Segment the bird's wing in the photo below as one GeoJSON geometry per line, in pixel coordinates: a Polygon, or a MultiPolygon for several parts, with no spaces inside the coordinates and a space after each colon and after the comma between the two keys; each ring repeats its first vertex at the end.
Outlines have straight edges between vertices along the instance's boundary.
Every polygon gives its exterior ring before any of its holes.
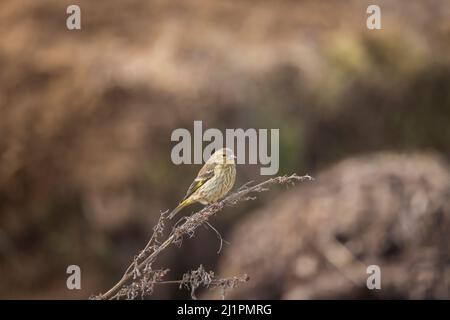
{"type": "Polygon", "coordinates": [[[214,176],[214,171],[215,165],[213,164],[205,164],[201,169],[198,174],[197,176],[190,186],[184,198],[183,197],[183,201],[189,197],[205,183],[209,180],[214,176]]]}

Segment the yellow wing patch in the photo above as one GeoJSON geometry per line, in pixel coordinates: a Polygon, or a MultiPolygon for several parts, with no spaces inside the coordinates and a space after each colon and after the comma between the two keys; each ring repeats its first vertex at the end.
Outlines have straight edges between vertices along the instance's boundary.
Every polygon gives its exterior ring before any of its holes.
{"type": "Polygon", "coordinates": [[[208,165],[210,164],[205,164],[205,166],[200,170],[199,174],[190,186],[184,198],[183,197],[183,201],[187,199],[189,197],[210,179],[214,176],[214,166],[208,165]]]}

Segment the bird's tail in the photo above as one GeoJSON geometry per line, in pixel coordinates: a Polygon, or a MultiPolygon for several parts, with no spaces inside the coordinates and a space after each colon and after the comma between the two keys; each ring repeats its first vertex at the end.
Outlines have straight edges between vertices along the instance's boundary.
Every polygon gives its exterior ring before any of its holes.
{"type": "Polygon", "coordinates": [[[193,203],[188,199],[187,199],[183,201],[169,214],[168,218],[171,219],[182,209],[187,206],[193,203]]]}

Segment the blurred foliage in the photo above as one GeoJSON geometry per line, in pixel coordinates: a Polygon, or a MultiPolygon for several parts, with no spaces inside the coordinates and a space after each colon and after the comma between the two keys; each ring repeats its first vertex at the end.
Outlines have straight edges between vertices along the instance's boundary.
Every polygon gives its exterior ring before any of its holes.
{"type": "MultiPolygon", "coordinates": [[[[65,9],[70,1],[7,1],[0,3],[0,113],[0,272],[5,276],[0,284],[0,297],[85,297],[110,285],[120,274],[126,263],[144,244],[159,211],[172,208],[182,196],[200,166],[174,166],[170,160],[172,129],[183,127],[192,130],[194,120],[203,120],[204,128],[280,128],[280,173],[311,174],[341,158],[376,150],[433,150],[447,157],[450,152],[450,104],[449,19],[447,1],[381,1],[383,30],[369,32],[365,27],[367,1],[279,1],[257,2],[238,1],[217,3],[209,1],[76,1],[82,7],[82,31],[70,32],[65,27],[65,9]],[[83,291],[74,293],[65,289],[65,267],[75,262],[83,269],[83,291]]],[[[174,250],[164,263],[177,273],[202,263],[213,267],[217,260],[215,233],[203,232],[182,250],[174,250]]],[[[249,204],[217,217],[217,227],[224,233],[254,206],[249,204]]],[[[258,166],[246,165],[238,168],[238,183],[260,179],[258,166]]],[[[173,297],[176,288],[161,291],[160,297],[173,297]]],[[[261,200],[260,205],[271,200],[274,195],[261,200]]]]}

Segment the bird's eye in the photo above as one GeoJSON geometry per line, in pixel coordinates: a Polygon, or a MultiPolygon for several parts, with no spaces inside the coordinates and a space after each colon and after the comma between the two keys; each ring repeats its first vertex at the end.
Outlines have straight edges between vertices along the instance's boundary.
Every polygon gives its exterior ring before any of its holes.
{"type": "Polygon", "coordinates": [[[223,154],[223,158],[227,157],[225,156],[227,155],[223,154]]]}

